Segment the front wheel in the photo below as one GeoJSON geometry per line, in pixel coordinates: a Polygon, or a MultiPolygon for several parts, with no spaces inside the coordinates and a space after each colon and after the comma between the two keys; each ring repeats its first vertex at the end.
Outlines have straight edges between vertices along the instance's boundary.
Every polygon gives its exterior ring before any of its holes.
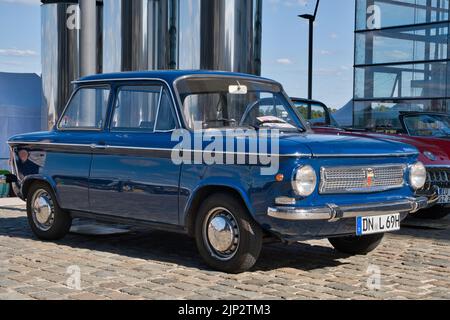
{"type": "Polygon", "coordinates": [[[262,245],[262,231],[260,227],[250,216],[246,208],[239,200],[232,196],[227,194],[215,194],[206,199],[200,209],[196,218],[195,231],[196,242],[200,254],[208,265],[217,270],[229,273],[240,273],[249,270],[256,262],[259,256],[262,245]]]}
{"type": "Polygon", "coordinates": [[[373,234],[375,235],[370,235],[358,237],[354,236],[346,237],[330,238],[329,241],[333,246],[336,250],[346,254],[355,255],[364,255],[369,253],[375,250],[380,244],[385,234],[373,234]]]}
{"type": "Polygon", "coordinates": [[[34,234],[41,240],[58,240],[64,237],[69,232],[72,222],[71,216],[60,208],[57,202],[53,191],[46,183],[37,182],[31,186],[27,196],[27,215],[30,226],[34,234]]]}

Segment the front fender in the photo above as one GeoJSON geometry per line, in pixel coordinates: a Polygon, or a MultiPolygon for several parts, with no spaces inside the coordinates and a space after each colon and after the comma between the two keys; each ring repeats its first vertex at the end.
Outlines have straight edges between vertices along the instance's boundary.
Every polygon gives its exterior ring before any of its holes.
{"type": "Polygon", "coordinates": [[[56,197],[56,200],[60,203],[59,195],[58,195],[56,186],[56,182],[50,177],[44,175],[38,174],[36,175],[30,175],[26,177],[20,182],[19,197],[24,200],[26,200],[29,188],[34,182],[38,181],[46,183],[50,186],[56,197]]]}
{"type": "Polygon", "coordinates": [[[248,192],[249,186],[244,186],[241,181],[237,181],[230,178],[220,177],[212,177],[201,181],[196,187],[193,191],[188,201],[188,208],[189,208],[193,200],[198,192],[203,189],[212,187],[217,188],[231,189],[239,194],[242,200],[251,214],[254,215],[254,209],[250,200],[248,192]]]}
{"type": "Polygon", "coordinates": [[[216,166],[213,168],[206,168],[203,166],[198,166],[194,165],[190,166],[185,165],[182,170],[180,182],[179,213],[179,219],[180,225],[187,227],[188,230],[192,230],[195,220],[195,216],[203,200],[211,194],[219,192],[229,192],[234,194],[241,199],[243,203],[253,217],[255,211],[251,201],[250,190],[252,184],[251,173],[248,167],[237,166],[232,168],[230,167],[216,166]]]}

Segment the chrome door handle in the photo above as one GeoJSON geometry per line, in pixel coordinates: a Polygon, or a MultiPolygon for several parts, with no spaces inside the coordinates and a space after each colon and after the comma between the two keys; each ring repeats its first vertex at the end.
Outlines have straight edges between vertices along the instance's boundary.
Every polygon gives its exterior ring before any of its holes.
{"type": "Polygon", "coordinates": [[[96,150],[104,150],[108,148],[108,146],[106,145],[94,144],[92,144],[90,145],[91,149],[96,150]]]}

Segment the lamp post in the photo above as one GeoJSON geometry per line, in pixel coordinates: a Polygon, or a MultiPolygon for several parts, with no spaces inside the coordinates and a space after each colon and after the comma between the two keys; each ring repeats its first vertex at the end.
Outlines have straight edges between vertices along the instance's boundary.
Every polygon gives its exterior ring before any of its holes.
{"type": "Polygon", "coordinates": [[[309,24],[309,42],[308,67],[308,99],[312,100],[313,93],[312,89],[313,75],[313,57],[314,35],[314,23],[316,18],[320,0],[316,0],[316,3],[315,8],[313,14],[307,14],[299,15],[298,17],[308,20],[309,24]]]}

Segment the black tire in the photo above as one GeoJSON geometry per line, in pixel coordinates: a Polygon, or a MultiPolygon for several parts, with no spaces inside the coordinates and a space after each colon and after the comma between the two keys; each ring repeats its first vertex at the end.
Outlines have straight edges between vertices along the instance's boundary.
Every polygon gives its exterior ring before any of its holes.
{"type": "Polygon", "coordinates": [[[58,204],[53,190],[46,183],[40,182],[34,182],[30,188],[27,197],[27,215],[29,224],[33,232],[39,239],[47,241],[58,240],[62,239],[69,231],[72,223],[72,219],[70,214],[61,209],[58,204]],[[41,225],[38,221],[37,215],[33,209],[33,203],[38,195],[42,195],[46,199],[48,199],[52,214],[44,228],[44,223],[41,225]]]}
{"type": "Polygon", "coordinates": [[[330,238],[329,241],[337,251],[347,254],[354,255],[364,255],[369,253],[375,250],[380,244],[385,234],[375,234],[373,235],[369,235],[358,237],[354,236],[346,237],[330,238]]]}
{"type": "Polygon", "coordinates": [[[416,213],[412,214],[411,216],[416,218],[423,219],[437,220],[442,219],[449,215],[450,213],[450,208],[442,206],[443,205],[437,205],[430,208],[421,210],[416,213]]]}
{"type": "Polygon", "coordinates": [[[10,183],[9,195],[7,195],[11,198],[13,198],[17,197],[17,195],[14,188],[13,183],[10,183]]]}
{"type": "Polygon", "coordinates": [[[209,196],[202,204],[197,215],[195,225],[195,233],[196,243],[200,254],[209,266],[219,271],[230,273],[239,273],[244,272],[253,267],[257,260],[261,251],[263,234],[261,227],[252,219],[247,209],[240,200],[233,196],[228,194],[220,193],[209,196]],[[234,229],[238,236],[234,237],[235,241],[234,244],[238,243],[232,251],[227,255],[220,257],[220,253],[215,250],[209,239],[208,227],[213,218],[218,216],[222,209],[227,210],[222,212],[235,220],[234,229]]]}

